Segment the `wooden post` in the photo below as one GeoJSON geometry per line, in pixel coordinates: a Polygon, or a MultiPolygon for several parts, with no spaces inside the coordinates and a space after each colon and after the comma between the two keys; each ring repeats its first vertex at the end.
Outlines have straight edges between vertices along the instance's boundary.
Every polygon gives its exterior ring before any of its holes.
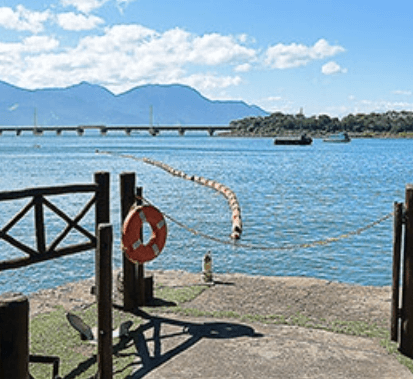
{"type": "Polygon", "coordinates": [[[27,379],[29,375],[28,367],[29,353],[28,335],[29,315],[29,303],[27,297],[19,293],[6,293],[0,296],[0,379],[27,379]]]}
{"type": "Polygon", "coordinates": [[[405,221],[404,255],[403,266],[403,275],[402,282],[403,286],[402,297],[402,309],[401,332],[401,338],[400,349],[403,354],[413,359],[413,185],[411,184],[406,186],[405,221]]]}
{"type": "Polygon", "coordinates": [[[403,223],[403,207],[402,203],[394,202],[394,222],[393,245],[392,279],[391,325],[391,340],[398,342],[399,319],[400,299],[400,278],[401,256],[402,225],[403,223]]]}
{"type": "MultiPolygon", "coordinates": [[[[145,277],[144,264],[138,263],[137,266],[137,275],[136,290],[137,292],[136,297],[137,295],[136,304],[137,306],[141,306],[145,305],[146,301],[145,281],[145,277]]],[[[142,187],[137,187],[136,190],[136,204],[138,205],[142,205],[142,199],[143,191],[142,187]]],[[[143,234],[141,229],[141,235],[140,237],[142,241],[143,239],[143,234]]]]}
{"type": "Polygon", "coordinates": [[[98,323],[98,379],[112,379],[112,372],[113,368],[112,361],[112,239],[113,241],[112,226],[109,224],[100,224],[98,227],[98,240],[96,252],[96,269],[97,291],[98,323]]]}
{"type": "MultiPolygon", "coordinates": [[[[137,265],[128,260],[122,252],[123,270],[123,299],[124,304],[123,306],[125,311],[133,311],[137,306],[136,297],[136,289],[138,274],[137,265]]],[[[129,172],[125,172],[120,174],[121,213],[121,225],[122,225],[130,209],[135,203],[135,173],[129,172]]]]}
{"type": "Polygon", "coordinates": [[[110,223],[110,177],[108,172],[95,172],[95,182],[98,186],[98,190],[96,194],[95,217],[95,229],[97,233],[99,224],[110,223]]]}
{"type": "MultiPolygon", "coordinates": [[[[96,193],[95,214],[95,235],[98,236],[98,229],[100,224],[105,224],[110,222],[110,182],[109,173],[105,172],[96,172],[94,176],[98,189],[96,193]]],[[[98,279],[98,271],[99,273],[98,261],[99,260],[95,259],[95,278],[96,294],[99,294],[100,290],[99,288],[100,282],[98,279]]],[[[97,253],[98,245],[96,245],[96,255],[97,253]]]]}
{"type": "Polygon", "coordinates": [[[35,226],[37,246],[37,249],[40,254],[44,253],[46,249],[45,237],[44,218],[42,198],[42,196],[35,196],[34,198],[35,210],[35,226]]]}

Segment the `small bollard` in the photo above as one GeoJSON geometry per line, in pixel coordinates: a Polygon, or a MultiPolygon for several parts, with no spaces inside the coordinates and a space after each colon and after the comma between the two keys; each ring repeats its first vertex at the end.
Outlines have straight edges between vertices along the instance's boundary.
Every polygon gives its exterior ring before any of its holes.
{"type": "Polygon", "coordinates": [[[213,282],[212,262],[212,258],[211,253],[209,250],[204,256],[202,261],[202,265],[203,279],[205,282],[213,282]]]}
{"type": "Polygon", "coordinates": [[[0,379],[27,379],[29,375],[28,371],[29,353],[28,336],[29,314],[29,303],[27,297],[20,293],[5,293],[0,296],[0,379]]]}

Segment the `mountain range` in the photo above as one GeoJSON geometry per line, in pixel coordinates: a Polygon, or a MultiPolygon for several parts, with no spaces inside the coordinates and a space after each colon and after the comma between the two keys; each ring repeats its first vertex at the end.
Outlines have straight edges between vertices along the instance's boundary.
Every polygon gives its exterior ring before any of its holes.
{"type": "Polygon", "coordinates": [[[101,86],[85,82],[65,88],[51,88],[31,90],[25,89],[0,81],[0,126],[34,125],[36,112],[36,124],[40,126],[99,125],[147,125],[151,122],[155,125],[226,125],[235,120],[251,116],[268,116],[267,112],[254,105],[249,105],[242,101],[213,101],[208,99],[191,87],[182,85],[147,85],[136,87],[126,92],[116,95],[101,86]]]}

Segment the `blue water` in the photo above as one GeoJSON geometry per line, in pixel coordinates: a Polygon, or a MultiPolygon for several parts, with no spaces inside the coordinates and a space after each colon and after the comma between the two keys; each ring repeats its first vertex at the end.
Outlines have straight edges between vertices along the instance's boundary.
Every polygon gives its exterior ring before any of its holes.
{"type": "MultiPolygon", "coordinates": [[[[203,176],[225,184],[236,193],[242,209],[243,233],[240,243],[258,246],[278,246],[307,243],[352,232],[392,212],[394,201],[404,201],[405,185],[413,180],[413,140],[354,139],[350,144],[327,144],[318,139],[310,146],[275,146],[270,138],[225,138],[189,133],[182,138],[172,133],[154,137],[144,134],[127,135],[115,132],[102,137],[95,131],[87,131],[83,137],[68,133],[57,136],[52,133],[37,137],[25,132],[20,136],[4,133],[0,138],[0,191],[20,189],[29,187],[92,182],[95,171],[109,171],[111,176],[111,221],[114,227],[114,267],[121,267],[119,173],[126,171],[136,172],[138,185],[143,186],[145,196],[164,212],[190,227],[217,238],[228,240],[231,231],[230,210],[224,197],[213,190],[170,175],[164,171],[136,160],[123,158],[118,154],[131,154],[138,158],[147,157],[164,162],[189,174],[203,176]],[[110,151],[115,155],[97,154],[95,150],[110,151]]],[[[392,240],[392,217],[361,234],[325,245],[289,250],[260,250],[223,244],[196,236],[169,221],[167,244],[161,255],[145,266],[149,269],[174,269],[200,273],[202,257],[209,249],[212,253],[214,273],[237,272],[258,275],[299,276],[315,277],[342,282],[378,286],[391,285],[392,240]]],[[[25,268],[0,273],[0,293],[11,290],[27,293],[94,276],[94,255],[91,251],[38,264],[25,268]]],[[[70,215],[76,215],[89,196],[78,195],[49,198],[70,215]]],[[[9,232],[29,244],[34,244],[33,213],[29,214],[9,232]]],[[[28,199],[15,202],[0,202],[0,228],[27,203],[28,199]]],[[[66,226],[51,212],[46,212],[48,243],[66,226]]],[[[0,239],[0,260],[15,258],[23,255],[0,239]]],[[[81,224],[93,230],[93,212],[81,224]]],[[[79,241],[79,236],[72,232],[67,243],[79,241]]]]}

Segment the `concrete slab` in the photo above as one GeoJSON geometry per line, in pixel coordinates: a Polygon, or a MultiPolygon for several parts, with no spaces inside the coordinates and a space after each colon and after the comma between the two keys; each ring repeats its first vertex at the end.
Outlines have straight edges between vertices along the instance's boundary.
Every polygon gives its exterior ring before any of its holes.
{"type": "Polygon", "coordinates": [[[357,379],[407,379],[412,378],[411,372],[371,339],[327,332],[327,331],[290,326],[260,324],[256,323],[241,323],[234,320],[221,320],[210,318],[192,318],[169,315],[155,317],[131,333],[130,339],[134,341],[137,351],[136,369],[130,378],[167,379],[213,378],[217,379],[256,378],[357,379]]]}

